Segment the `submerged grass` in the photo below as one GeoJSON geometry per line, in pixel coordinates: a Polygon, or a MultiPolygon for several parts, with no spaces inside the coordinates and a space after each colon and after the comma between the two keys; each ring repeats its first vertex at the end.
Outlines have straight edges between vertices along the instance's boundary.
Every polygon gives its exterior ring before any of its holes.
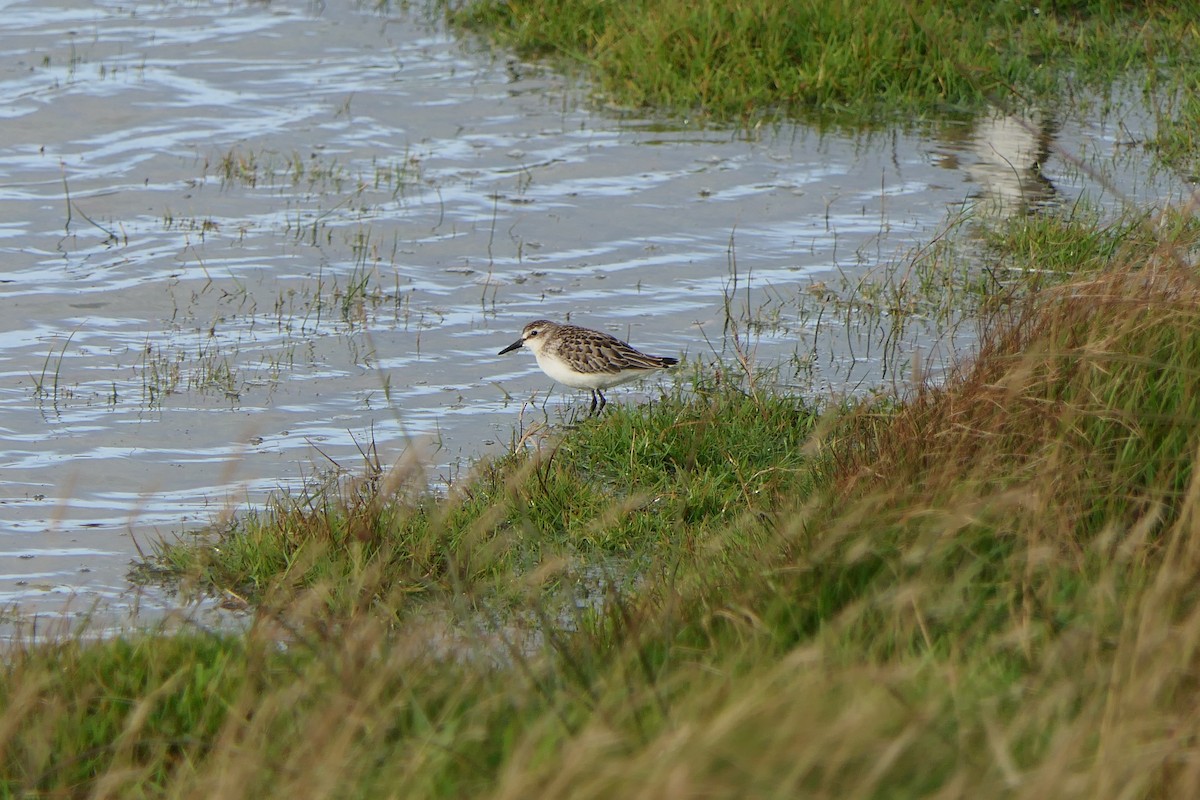
{"type": "Polygon", "coordinates": [[[719,0],[471,0],[444,4],[451,24],[482,32],[525,56],[549,56],[585,66],[605,96],[620,105],[647,106],[726,119],[757,118],[784,112],[846,123],[977,112],[991,102],[1044,100],[1077,83],[1101,87],[1130,72],[1148,75],[1148,82],[1188,85],[1183,76],[1196,74],[1200,29],[1186,4],[1129,3],[1118,0],[1040,4],[980,1],[961,3],[819,0],[726,2],[719,0]]]}

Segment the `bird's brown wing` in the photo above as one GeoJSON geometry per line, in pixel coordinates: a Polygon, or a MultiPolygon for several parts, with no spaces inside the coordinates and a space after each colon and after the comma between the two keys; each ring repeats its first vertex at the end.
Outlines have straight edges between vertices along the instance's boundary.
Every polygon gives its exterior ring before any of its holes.
{"type": "Polygon", "coordinates": [[[600,373],[615,374],[628,369],[642,369],[649,370],[667,367],[678,363],[675,358],[650,356],[637,350],[627,343],[601,331],[570,326],[558,332],[561,339],[556,349],[557,355],[568,363],[575,370],[582,373],[600,373]]]}

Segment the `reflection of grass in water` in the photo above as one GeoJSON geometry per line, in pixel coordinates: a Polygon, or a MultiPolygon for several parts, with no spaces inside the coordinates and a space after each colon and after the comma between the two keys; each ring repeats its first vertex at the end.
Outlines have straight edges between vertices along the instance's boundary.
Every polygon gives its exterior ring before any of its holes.
{"type": "Polygon", "coordinates": [[[142,391],[142,402],[151,407],[163,405],[171,395],[192,392],[201,395],[218,395],[236,402],[249,386],[276,385],[284,373],[294,366],[296,342],[285,342],[260,356],[258,366],[249,370],[239,364],[240,352],[237,343],[224,342],[216,336],[208,335],[197,341],[193,338],[181,342],[173,339],[164,344],[147,343],[143,350],[138,370],[142,391]]]}
{"type": "Polygon", "coordinates": [[[74,393],[62,381],[62,371],[63,361],[68,347],[78,328],[66,338],[55,359],[53,346],[48,350],[46,358],[43,363],[39,376],[30,376],[33,381],[34,389],[34,397],[40,402],[49,400],[52,405],[57,405],[60,401],[70,399],[74,393]],[[53,357],[54,365],[52,372],[49,365],[53,357]]]}
{"type": "MultiPolygon", "coordinates": [[[[346,358],[353,364],[370,364],[374,352],[362,349],[358,330],[392,322],[406,331],[436,326],[440,319],[438,311],[414,307],[412,292],[402,291],[395,274],[388,275],[376,265],[370,228],[362,228],[355,267],[347,274],[318,274],[314,279],[295,283],[277,292],[266,314],[258,315],[259,304],[248,283],[234,279],[214,280],[182,293],[187,299],[177,303],[172,317],[191,331],[175,327],[142,346],[135,369],[135,386],[122,386],[119,395],[140,387],[141,402],[151,406],[161,405],[170,397],[190,392],[202,395],[221,395],[235,402],[249,387],[273,387],[296,366],[296,350],[317,333],[333,334],[347,346],[346,358]],[[262,338],[254,331],[262,321],[274,327],[274,332],[262,338]]],[[[35,380],[35,392],[39,398],[68,399],[67,381],[59,381],[63,347],[49,352],[41,380],[35,380]]]]}
{"type": "MultiPolygon", "coordinates": [[[[237,347],[222,343],[214,336],[208,335],[193,347],[186,343],[181,344],[173,340],[164,345],[147,342],[134,369],[136,385],[140,385],[141,403],[149,407],[160,406],[171,396],[186,391],[204,394],[219,394],[236,401],[249,382],[237,365],[237,347]]],[[[59,349],[52,374],[49,367],[54,350],[48,355],[40,377],[34,378],[34,397],[40,403],[48,403],[55,407],[70,401],[91,404],[97,397],[95,380],[82,391],[63,374],[63,361],[74,332],[59,349]]],[[[261,367],[254,379],[256,383],[277,381],[281,373],[290,363],[293,345],[263,359],[261,367]]],[[[132,387],[127,379],[108,379],[102,400],[115,407],[132,387]]]]}
{"type": "MultiPolygon", "coordinates": [[[[172,317],[194,327],[190,334],[176,330],[167,332],[156,342],[147,342],[141,352],[136,370],[143,404],[160,406],[169,397],[191,391],[201,395],[221,395],[235,402],[248,387],[275,386],[284,374],[295,369],[296,349],[316,333],[336,334],[347,346],[347,357],[352,363],[369,364],[374,356],[370,350],[362,350],[358,330],[392,321],[406,331],[434,326],[440,319],[437,311],[413,307],[412,292],[402,291],[395,274],[388,275],[377,264],[377,245],[366,225],[357,231],[356,264],[348,274],[318,274],[314,279],[290,285],[276,294],[268,312],[260,320],[257,301],[246,282],[233,279],[207,281],[201,288],[184,292],[187,302],[178,302],[172,317]],[[262,343],[253,329],[262,320],[274,326],[276,333],[262,343]],[[256,354],[248,360],[246,349],[256,354]]],[[[49,393],[52,388],[47,380],[43,391],[49,393]]]]}
{"type": "MultiPolygon", "coordinates": [[[[349,175],[336,159],[328,162],[321,160],[314,154],[307,160],[296,151],[284,156],[268,152],[241,151],[235,148],[221,155],[215,166],[215,173],[220,179],[223,187],[240,186],[256,188],[261,184],[267,187],[284,186],[292,188],[304,187],[311,190],[340,192],[349,175]]],[[[211,166],[205,162],[205,175],[211,166]]]]}
{"type": "Polygon", "coordinates": [[[184,356],[182,352],[172,354],[147,343],[141,366],[141,374],[144,402],[151,406],[160,405],[166,398],[177,391],[182,379],[182,363],[184,356]]]}
{"type": "Polygon", "coordinates": [[[200,343],[193,354],[172,344],[164,347],[148,344],[143,353],[140,371],[144,402],[151,406],[161,405],[169,396],[185,390],[205,394],[221,394],[232,400],[237,399],[245,385],[236,366],[236,353],[228,353],[216,338],[209,337],[200,343]]]}
{"type": "Polygon", "coordinates": [[[406,152],[398,158],[373,160],[368,171],[361,167],[353,169],[335,159],[327,160],[314,153],[306,157],[297,151],[285,154],[262,150],[256,152],[232,148],[220,155],[215,164],[206,159],[203,170],[206,177],[211,169],[220,180],[223,188],[234,186],[303,189],[316,193],[342,193],[349,184],[358,192],[368,187],[377,190],[389,190],[393,199],[419,178],[420,161],[417,156],[406,152]]]}

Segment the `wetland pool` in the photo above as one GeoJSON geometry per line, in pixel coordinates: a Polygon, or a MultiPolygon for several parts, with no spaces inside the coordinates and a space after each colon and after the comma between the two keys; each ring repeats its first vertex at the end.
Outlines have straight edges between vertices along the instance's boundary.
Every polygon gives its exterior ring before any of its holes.
{"type": "MultiPolygon", "coordinates": [[[[416,452],[437,486],[473,460],[508,447],[523,425],[561,419],[580,397],[542,376],[528,352],[497,356],[530,319],[543,317],[603,328],[652,353],[711,362],[731,358],[726,299],[760,322],[748,332],[759,362],[800,366],[784,373],[789,390],[820,395],[894,387],[914,351],[948,358],[960,345],[916,325],[898,339],[845,313],[816,318],[804,300],[872,280],[966,216],[973,220],[1088,199],[1099,206],[1174,201],[1180,182],[1152,171],[1138,145],[1152,123],[1132,99],[1103,114],[1070,113],[1029,124],[1003,117],[882,132],[824,132],[789,123],[739,131],[654,119],[596,104],[572,79],[455,37],[415,13],[346,4],[0,0],[0,304],[0,605],[10,634],[34,614],[43,624],[117,626],[178,612],[177,599],[158,588],[129,585],[129,562],[155,538],[197,528],[331,470],[358,471],[371,448],[385,465],[416,452]]],[[[609,400],[634,403],[656,391],[650,384],[614,390],[609,400]]],[[[203,625],[222,614],[212,599],[184,609],[203,625]]]]}

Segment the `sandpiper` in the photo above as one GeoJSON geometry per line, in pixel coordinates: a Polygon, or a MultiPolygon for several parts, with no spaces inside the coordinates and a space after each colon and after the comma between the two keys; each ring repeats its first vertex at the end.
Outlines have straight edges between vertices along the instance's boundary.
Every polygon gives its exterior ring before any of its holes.
{"type": "Polygon", "coordinates": [[[546,320],[538,320],[525,325],[520,339],[499,352],[503,355],[524,346],[532,350],[542,371],[554,380],[571,387],[591,390],[591,413],[597,413],[608,402],[602,390],[627,382],[654,370],[671,367],[679,363],[677,358],[651,356],[640,352],[622,340],[603,332],[568,324],[560,324],[546,320]]]}

